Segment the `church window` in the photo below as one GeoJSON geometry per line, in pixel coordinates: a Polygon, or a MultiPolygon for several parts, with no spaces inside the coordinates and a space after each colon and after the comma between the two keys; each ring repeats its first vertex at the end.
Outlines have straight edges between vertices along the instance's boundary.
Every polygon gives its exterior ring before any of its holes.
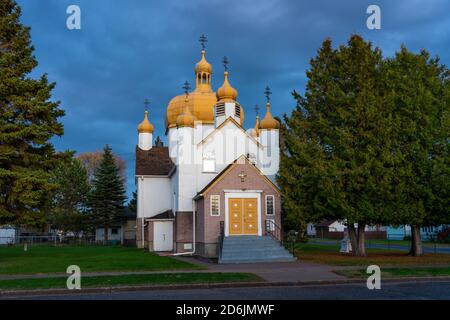
{"type": "Polygon", "coordinates": [[[117,235],[118,233],[118,228],[112,228],[111,231],[112,236],[113,235],[117,235]]]}
{"type": "Polygon", "coordinates": [[[215,158],[213,153],[209,152],[208,152],[204,154],[203,159],[203,172],[215,172],[215,158]]]}
{"type": "Polygon", "coordinates": [[[220,214],[220,196],[218,195],[211,195],[210,200],[210,208],[211,216],[219,216],[220,214]]]}
{"type": "Polygon", "coordinates": [[[274,209],[274,196],[272,195],[266,195],[266,215],[273,215],[275,214],[274,209]]]}

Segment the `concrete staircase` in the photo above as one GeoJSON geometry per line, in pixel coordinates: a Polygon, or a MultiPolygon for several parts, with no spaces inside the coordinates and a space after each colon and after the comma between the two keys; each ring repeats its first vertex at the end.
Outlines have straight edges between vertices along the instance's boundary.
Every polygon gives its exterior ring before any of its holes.
{"type": "Polygon", "coordinates": [[[297,259],[277,241],[268,236],[231,236],[224,238],[221,255],[219,258],[219,263],[246,263],[269,262],[281,262],[294,261],[297,259]]]}

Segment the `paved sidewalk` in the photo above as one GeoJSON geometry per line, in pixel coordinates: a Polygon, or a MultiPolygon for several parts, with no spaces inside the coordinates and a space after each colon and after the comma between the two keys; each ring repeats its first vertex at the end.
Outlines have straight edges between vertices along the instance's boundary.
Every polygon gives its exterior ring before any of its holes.
{"type": "Polygon", "coordinates": [[[213,272],[244,272],[256,274],[268,282],[300,282],[314,280],[323,281],[348,279],[345,277],[334,273],[333,270],[340,269],[348,269],[345,267],[338,267],[299,261],[289,262],[275,262],[257,263],[235,264],[218,264],[197,259],[193,257],[178,257],[176,258],[186,262],[200,265],[213,272]]]}

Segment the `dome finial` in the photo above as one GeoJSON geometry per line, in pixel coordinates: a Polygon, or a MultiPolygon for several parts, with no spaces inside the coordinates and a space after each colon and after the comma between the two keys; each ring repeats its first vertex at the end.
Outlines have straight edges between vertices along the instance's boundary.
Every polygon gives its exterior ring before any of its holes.
{"type": "Polygon", "coordinates": [[[218,101],[236,101],[237,95],[238,95],[237,90],[233,88],[230,84],[228,80],[228,67],[229,61],[228,59],[225,55],[222,60],[224,67],[225,71],[224,72],[224,80],[223,84],[217,91],[217,97],[218,101]]]}
{"type": "Polygon", "coordinates": [[[177,119],[176,123],[177,127],[194,127],[194,123],[195,119],[191,112],[189,108],[189,91],[191,87],[188,81],[186,80],[183,86],[184,91],[185,95],[185,100],[183,108],[183,112],[177,117],[177,119]]]}
{"type": "Polygon", "coordinates": [[[154,129],[154,126],[149,122],[148,117],[148,112],[149,100],[146,98],[144,101],[145,108],[144,115],[144,119],[138,126],[138,133],[153,133],[154,129]]]}
{"type": "Polygon", "coordinates": [[[269,86],[266,86],[266,88],[264,92],[265,95],[267,100],[266,105],[266,113],[260,124],[260,128],[263,129],[269,130],[274,129],[279,129],[280,125],[278,121],[272,117],[270,110],[271,105],[270,102],[270,96],[272,93],[270,90],[269,86]]]}

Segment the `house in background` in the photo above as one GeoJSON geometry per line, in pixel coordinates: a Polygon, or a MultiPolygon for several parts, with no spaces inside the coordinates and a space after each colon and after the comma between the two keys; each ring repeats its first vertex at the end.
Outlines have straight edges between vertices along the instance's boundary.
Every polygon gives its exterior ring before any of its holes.
{"type": "Polygon", "coordinates": [[[17,231],[14,227],[6,225],[7,226],[0,226],[0,245],[3,245],[12,244],[16,243],[17,231]]]}
{"type": "MultiPolygon", "coordinates": [[[[111,226],[108,230],[108,241],[116,241],[123,245],[128,246],[136,246],[136,213],[126,208],[125,213],[126,219],[121,223],[111,226]]],[[[104,241],[104,228],[98,227],[95,233],[95,241],[98,242],[104,241]]]]}
{"type": "MultiPolygon", "coordinates": [[[[332,220],[325,220],[320,223],[316,224],[310,223],[307,224],[307,234],[309,237],[313,237],[325,239],[343,239],[345,235],[344,234],[347,229],[347,227],[344,221],[332,220]]],[[[366,236],[367,239],[386,239],[386,230],[382,226],[378,225],[372,226],[365,226],[366,236]]],[[[354,225],[357,227],[357,224],[354,225]]]]}

